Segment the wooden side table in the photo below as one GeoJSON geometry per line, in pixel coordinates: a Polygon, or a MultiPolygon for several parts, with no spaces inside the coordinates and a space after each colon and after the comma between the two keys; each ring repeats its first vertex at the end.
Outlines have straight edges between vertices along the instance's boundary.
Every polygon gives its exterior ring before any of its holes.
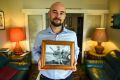
{"type": "Polygon", "coordinates": [[[13,55],[11,56],[10,57],[10,61],[20,62],[23,61],[23,60],[25,56],[13,55]]]}
{"type": "Polygon", "coordinates": [[[9,57],[10,61],[9,64],[10,66],[15,68],[19,70],[28,70],[30,65],[31,65],[31,60],[30,62],[31,54],[32,53],[28,52],[27,53],[26,52],[24,56],[24,53],[21,57],[21,55],[14,55],[14,54],[9,57]]]}
{"type": "Polygon", "coordinates": [[[89,51],[85,51],[85,59],[96,60],[103,60],[103,59],[105,56],[105,54],[96,54],[95,52],[89,51]]]}
{"type": "Polygon", "coordinates": [[[30,54],[30,52],[28,51],[23,54],[21,55],[15,55],[13,51],[11,55],[12,56],[9,56],[10,61],[17,61],[15,62],[25,61],[25,60],[30,54]]]}

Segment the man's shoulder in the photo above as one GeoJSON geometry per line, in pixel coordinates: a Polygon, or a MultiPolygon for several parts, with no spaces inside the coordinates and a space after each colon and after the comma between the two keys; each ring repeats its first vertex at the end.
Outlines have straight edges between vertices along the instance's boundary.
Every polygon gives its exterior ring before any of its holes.
{"type": "Polygon", "coordinates": [[[68,33],[75,34],[76,34],[76,32],[72,30],[68,29],[66,29],[68,33]]]}
{"type": "Polygon", "coordinates": [[[46,35],[47,33],[46,29],[42,30],[37,33],[37,36],[40,36],[38,37],[46,35]]]}
{"type": "Polygon", "coordinates": [[[39,30],[38,34],[46,34],[47,32],[47,30],[45,29],[40,31],[39,30]]]}

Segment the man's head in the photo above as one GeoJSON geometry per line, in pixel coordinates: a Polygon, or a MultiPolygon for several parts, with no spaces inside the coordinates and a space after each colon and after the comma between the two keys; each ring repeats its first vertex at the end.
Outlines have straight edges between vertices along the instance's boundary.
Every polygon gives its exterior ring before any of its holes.
{"type": "Polygon", "coordinates": [[[63,5],[61,2],[57,2],[53,4],[52,4],[48,13],[49,19],[50,17],[51,25],[53,25],[54,27],[58,27],[62,25],[65,19],[66,15],[64,3],[63,5]]]}

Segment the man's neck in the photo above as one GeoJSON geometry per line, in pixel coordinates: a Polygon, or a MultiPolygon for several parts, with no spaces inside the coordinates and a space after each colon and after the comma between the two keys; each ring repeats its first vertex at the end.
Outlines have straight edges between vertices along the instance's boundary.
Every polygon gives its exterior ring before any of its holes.
{"type": "Polygon", "coordinates": [[[52,31],[57,34],[61,33],[63,29],[63,27],[61,26],[57,27],[51,26],[52,31]]]}

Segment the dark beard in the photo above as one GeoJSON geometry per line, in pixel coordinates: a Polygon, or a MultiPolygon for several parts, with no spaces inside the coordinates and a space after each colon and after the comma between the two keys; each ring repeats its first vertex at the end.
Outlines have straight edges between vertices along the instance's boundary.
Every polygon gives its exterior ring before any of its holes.
{"type": "Polygon", "coordinates": [[[51,24],[56,27],[58,27],[62,25],[62,23],[56,23],[52,21],[51,20],[51,24]]]}
{"type": "Polygon", "coordinates": [[[52,22],[51,20],[51,24],[56,27],[58,27],[62,25],[61,21],[60,19],[60,23],[55,23],[54,20],[56,20],[56,17],[55,19],[54,18],[52,22]]]}

